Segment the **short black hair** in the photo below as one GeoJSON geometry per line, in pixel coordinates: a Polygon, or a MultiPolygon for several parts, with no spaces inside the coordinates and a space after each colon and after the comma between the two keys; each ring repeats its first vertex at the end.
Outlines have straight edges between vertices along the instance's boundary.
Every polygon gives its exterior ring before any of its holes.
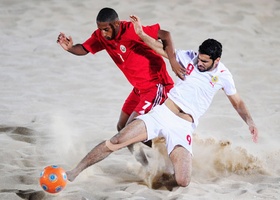
{"type": "Polygon", "coordinates": [[[113,22],[119,19],[118,16],[117,12],[114,9],[106,7],[102,9],[101,9],[98,14],[96,20],[98,22],[113,22]]]}
{"type": "Polygon", "coordinates": [[[210,39],[210,38],[206,40],[199,46],[199,53],[201,54],[205,54],[210,56],[210,57],[213,61],[217,59],[219,57],[221,57],[222,53],[222,44],[216,40],[214,39],[210,39]]]}

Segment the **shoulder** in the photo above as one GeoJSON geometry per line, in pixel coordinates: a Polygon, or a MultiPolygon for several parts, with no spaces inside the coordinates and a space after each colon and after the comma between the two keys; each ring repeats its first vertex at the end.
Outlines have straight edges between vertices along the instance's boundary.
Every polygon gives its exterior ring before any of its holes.
{"type": "Polygon", "coordinates": [[[218,72],[222,75],[228,76],[232,76],[232,75],[229,69],[220,61],[217,68],[218,72]]]}
{"type": "Polygon", "coordinates": [[[120,29],[119,31],[121,32],[120,35],[136,35],[134,28],[134,26],[132,22],[128,21],[121,21],[120,25],[120,29]]]}
{"type": "Polygon", "coordinates": [[[98,29],[97,29],[93,32],[92,32],[91,36],[84,41],[83,45],[95,43],[100,42],[102,39],[101,31],[98,29]]]}
{"type": "MultiPolygon", "coordinates": [[[[128,21],[120,21],[121,23],[121,28],[131,29],[131,27],[134,31],[134,26],[132,22],[128,21]]],[[[160,29],[160,26],[157,22],[157,24],[147,25],[142,25],[143,29],[160,29]]]]}
{"type": "Polygon", "coordinates": [[[236,93],[236,90],[234,80],[232,75],[228,68],[221,62],[219,62],[219,64],[217,68],[216,74],[214,74],[218,77],[222,84],[224,90],[227,95],[232,95],[236,93]]]}
{"type": "Polygon", "coordinates": [[[133,28],[134,29],[133,23],[129,21],[120,21],[120,28],[123,29],[129,29],[133,28]]]}
{"type": "Polygon", "coordinates": [[[192,50],[184,50],[176,49],[176,56],[177,60],[182,61],[180,60],[190,61],[197,57],[197,52],[196,52],[192,50]]]}
{"type": "Polygon", "coordinates": [[[101,31],[98,29],[97,29],[93,31],[90,37],[90,38],[101,39],[99,38],[103,35],[101,35],[101,31]]]}
{"type": "Polygon", "coordinates": [[[145,28],[159,29],[160,29],[160,25],[157,23],[155,24],[143,26],[145,28]]]}

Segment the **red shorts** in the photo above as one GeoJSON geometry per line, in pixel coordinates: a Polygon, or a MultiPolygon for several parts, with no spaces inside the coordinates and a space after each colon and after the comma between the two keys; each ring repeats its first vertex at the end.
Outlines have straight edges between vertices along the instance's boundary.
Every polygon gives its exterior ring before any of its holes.
{"type": "Polygon", "coordinates": [[[131,115],[134,111],[138,113],[140,115],[144,114],[148,112],[155,106],[158,104],[162,104],[165,100],[167,98],[167,94],[169,91],[173,86],[174,85],[168,85],[164,86],[161,84],[156,84],[154,88],[150,88],[150,89],[144,92],[140,92],[138,89],[134,88],[129,95],[125,101],[125,102],[122,108],[122,111],[129,115],[131,115]]]}

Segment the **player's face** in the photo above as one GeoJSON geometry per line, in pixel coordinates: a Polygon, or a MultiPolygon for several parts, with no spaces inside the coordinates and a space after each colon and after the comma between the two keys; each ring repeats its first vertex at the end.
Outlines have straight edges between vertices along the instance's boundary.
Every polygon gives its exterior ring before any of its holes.
{"type": "Polygon", "coordinates": [[[203,54],[199,54],[198,56],[198,60],[197,67],[200,72],[210,71],[216,67],[220,59],[221,58],[218,58],[214,61],[211,59],[209,55],[203,54]]]}
{"type": "Polygon", "coordinates": [[[103,37],[108,40],[110,40],[114,39],[118,32],[119,28],[119,24],[117,21],[112,23],[104,22],[97,22],[98,29],[100,29],[103,37]]]}

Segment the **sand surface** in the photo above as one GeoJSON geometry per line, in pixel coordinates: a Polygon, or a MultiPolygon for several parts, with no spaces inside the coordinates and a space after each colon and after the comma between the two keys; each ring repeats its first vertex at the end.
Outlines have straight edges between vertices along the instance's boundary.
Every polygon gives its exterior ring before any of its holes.
{"type": "MultiPolygon", "coordinates": [[[[0,0],[0,81],[0,199],[7,200],[29,199],[90,200],[110,200],[127,199],[134,200],[229,199],[280,199],[279,135],[280,123],[280,75],[279,68],[280,58],[279,54],[280,42],[280,0],[234,0],[208,0],[138,1],[134,0],[120,1],[94,1],[86,0],[82,1],[0,0]],[[96,28],[95,19],[98,11],[105,6],[112,7],[118,12],[121,19],[128,20],[131,13],[140,16],[144,25],[160,23],[162,28],[170,31],[177,49],[197,49],[201,42],[208,38],[214,38],[220,41],[224,47],[222,61],[230,70],[234,77],[238,91],[246,103],[259,129],[259,143],[253,143],[247,126],[232,107],[222,91],[217,94],[210,108],[202,118],[195,133],[192,183],[186,188],[175,188],[172,192],[164,188],[153,190],[146,186],[145,170],[155,174],[162,165],[161,160],[149,149],[145,149],[151,156],[149,169],[143,169],[126,148],[110,155],[107,159],[87,169],[73,182],[68,184],[64,190],[55,196],[43,192],[38,182],[40,172],[47,165],[56,164],[70,170],[93,146],[115,134],[117,122],[122,104],[131,87],[123,75],[105,52],[79,57],[66,52],[55,42],[60,31],[73,37],[74,43],[80,43],[87,39],[96,28]]],[[[168,64],[171,76],[176,79],[168,64]]]]}

